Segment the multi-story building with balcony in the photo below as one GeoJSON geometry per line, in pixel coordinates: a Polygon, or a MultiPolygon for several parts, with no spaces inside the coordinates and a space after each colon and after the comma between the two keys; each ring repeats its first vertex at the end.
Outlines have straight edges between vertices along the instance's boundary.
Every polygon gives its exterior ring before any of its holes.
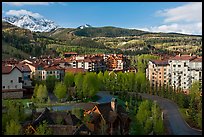
{"type": "Polygon", "coordinates": [[[161,85],[169,83],[168,82],[169,67],[168,60],[150,60],[148,64],[148,68],[146,70],[146,75],[147,77],[150,81],[151,86],[156,86],[157,84],[157,86],[161,85]]]}
{"type": "Polygon", "coordinates": [[[165,61],[159,60],[150,60],[148,64],[148,68],[146,70],[146,75],[152,85],[159,84],[168,84],[175,88],[180,88],[187,93],[188,93],[189,89],[194,81],[200,81],[202,84],[202,57],[200,57],[193,55],[177,55],[165,61]]]}
{"type": "Polygon", "coordinates": [[[177,55],[174,57],[169,59],[168,62],[170,66],[170,82],[171,86],[175,87],[176,88],[180,87],[181,88],[184,90],[188,90],[193,82],[193,81],[201,79],[202,81],[201,75],[202,77],[202,57],[198,57],[194,55],[177,55]],[[200,74],[200,78],[199,76],[200,74]]]}

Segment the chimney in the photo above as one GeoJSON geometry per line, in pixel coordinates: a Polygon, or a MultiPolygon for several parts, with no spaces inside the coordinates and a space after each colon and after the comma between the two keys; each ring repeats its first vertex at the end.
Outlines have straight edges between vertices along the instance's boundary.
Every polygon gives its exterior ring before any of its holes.
{"type": "Polygon", "coordinates": [[[112,98],[111,103],[111,107],[112,111],[116,112],[117,110],[117,99],[116,98],[112,98]]]}

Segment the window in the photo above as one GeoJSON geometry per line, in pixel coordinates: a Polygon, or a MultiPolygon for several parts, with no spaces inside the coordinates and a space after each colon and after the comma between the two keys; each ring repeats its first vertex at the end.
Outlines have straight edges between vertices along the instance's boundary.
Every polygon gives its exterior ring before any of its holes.
{"type": "Polygon", "coordinates": [[[173,65],[173,67],[176,67],[176,65],[173,65]]]}
{"type": "Polygon", "coordinates": [[[158,77],[161,78],[161,76],[158,77]]]}
{"type": "Polygon", "coordinates": [[[3,89],[5,89],[5,86],[3,86],[3,89]]]}
{"type": "Polygon", "coordinates": [[[8,89],[10,89],[10,86],[8,86],[8,89]]]}
{"type": "Polygon", "coordinates": [[[13,83],[13,80],[11,80],[11,83],[13,83]]]}
{"type": "Polygon", "coordinates": [[[164,71],[166,71],[166,68],[164,68],[164,71]]]}
{"type": "Polygon", "coordinates": [[[19,77],[18,82],[21,83],[22,83],[22,77],[19,77]]]}
{"type": "Polygon", "coordinates": [[[166,80],[164,80],[164,83],[166,83],[166,80]]]}
{"type": "Polygon", "coordinates": [[[50,71],[50,74],[52,74],[52,71],[50,71]]]}
{"type": "Polygon", "coordinates": [[[185,76],[186,76],[185,72],[184,75],[185,76]]]}
{"type": "Polygon", "coordinates": [[[178,65],[178,67],[181,67],[181,65],[178,65]]]}
{"type": "Polygon", "coordinates": [[[15,85],[15,88],[17,88],[17,85],[15,85]]]}
{"type": "Polygon", "coordinates": [[[186,62],[184,62],[184,67],[187,67],[186,62]]]}

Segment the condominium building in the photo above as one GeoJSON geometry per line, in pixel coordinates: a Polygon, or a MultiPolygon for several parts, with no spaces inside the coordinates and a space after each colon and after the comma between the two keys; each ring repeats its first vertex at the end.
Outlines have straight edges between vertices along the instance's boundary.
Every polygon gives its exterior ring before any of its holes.
{"type": "Polygon", "coordinates": [[[148,68],[146,70],[146,75],[147,77],[150,81],[151,86],[156,86],[157,84],[157,86],[161,85],[169,83],[168,82],[169,67],[168,60],[150,60],[148,64],[148,68]]]}
{"type": "Polygon", "coordinates": [[[176,88],[180,87],[181,88],[184,90],[188,90],[189,89],[191,85],[194,80],[198,80],[200,79],[196,75],[199,75],[199,71],[201,76],[202,76],[202,58],[194,55],[177,55],[174,57],[169,59],[168,62],[170,66],[169,77],[170,75],[170,82],[171,86],[175,87],[176,88]],[[196,78],[194,77],[196,76],[196,78]]]}
{"type": "Polygon", "coordinates": [[[173,87],[176,88],[180,88],[184,90],[184,91],[188,91],[194,81],[198,81],[202,82],[202,57],[200,57],[193,55],[177,55],[173,57],[168,59],[169,60],[150,60],[148,64],[148,68],[146,70],[146,75],[147,77],[150,81],[151,85],[160,84],[169,84],[173,87]]]}

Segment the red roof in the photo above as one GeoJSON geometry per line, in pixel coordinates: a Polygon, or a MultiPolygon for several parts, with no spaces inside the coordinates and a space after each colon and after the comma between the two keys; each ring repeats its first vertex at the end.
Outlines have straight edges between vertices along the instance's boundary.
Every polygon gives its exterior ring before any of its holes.
{"type": "Polygon", "coordinates": [[[202,57],[198,57],[196,58],[190,61],[195,62],[202,62],[202,57]]]}
{"type": "Polygon", "coordinates": [[[14,66],[15,67],[9,66],[2,66],[2,74],[7,74],[11,73],[14,68],[16,68],[20,71],[21,71],[18,67],[14,66]]]}
{"type": "Polygon", "coordinates": [[[189,55],[177,55],[174,57],[170,58],[170,60],[191,60],[196,58],[196,56],[194,54],[193,56],[189,55]]]}
{"type": "Polygon", "coordinates": [[[12,68],[12,66],[2,66],[2,72],[3,74],[7,74],[11,72],[12,68]]]}

